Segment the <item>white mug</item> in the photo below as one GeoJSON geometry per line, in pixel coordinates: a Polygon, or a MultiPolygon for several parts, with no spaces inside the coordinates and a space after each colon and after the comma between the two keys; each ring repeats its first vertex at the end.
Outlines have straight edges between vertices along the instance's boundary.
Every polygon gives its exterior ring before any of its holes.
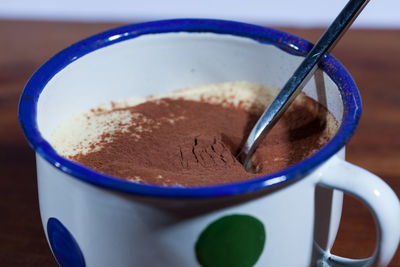
{"type": "Polygon", "coordinates": [[[101,104],[126,98],[139,97],[210,83],[244,80],[281,88],[313,45],[301,38],[273,29],[231,21],[192,19],[179,19],[145,23],[121,27],[90,37],[67,48],[49,60],[35,73],[26,86],[20,100],[19,119],[27,139],[36,152],[38,185],[41,216],[47,239],[55,257],[61,266],[219,266],[263,266],[384,266],[389,263],[397,248],[400,237],[400,204],[395,194],[378,176],[344,161],[345,145],[355,130],[361,111],[361,102],[358,90],[350,75],[338,61],[329,54],[325,57],[313,79],[306,86],[303,91],[326,107],[340,123],[339,131],[324,147],[310,157],[282,171],[240,183],[186,188],[139,184],[102,174],[59,156],[46,140],[59,123],[69,117],[101,104]],[[375,253],[368,259],[352,260],[335,256],[330,253],[339,225],[342,205],[343,192],[353,195],[368,206],[376,221],[378,237],[375,253]]]}

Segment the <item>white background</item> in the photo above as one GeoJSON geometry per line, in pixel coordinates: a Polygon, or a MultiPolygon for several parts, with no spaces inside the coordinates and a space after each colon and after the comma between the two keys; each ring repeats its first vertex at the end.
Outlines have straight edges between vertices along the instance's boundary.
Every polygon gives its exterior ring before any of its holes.
{"type": "MultiPolygon", "coordinates": [[[[346,4],[347,0],[247,0],[230,0],[199,0],[195,1],[187,0],[147,0],[143,1],[133,0],[13,0],[0,0],[0,18],[60,20],[101,21],[135,22],[146,20],[181,17],[200,17],[229,19],[255,23],[295,26],[323,26],[328,25],[346,4]]],[[[400,0],[371,0],[363,12],[354,24],[355,27],[400,27],[400,0]]]]}

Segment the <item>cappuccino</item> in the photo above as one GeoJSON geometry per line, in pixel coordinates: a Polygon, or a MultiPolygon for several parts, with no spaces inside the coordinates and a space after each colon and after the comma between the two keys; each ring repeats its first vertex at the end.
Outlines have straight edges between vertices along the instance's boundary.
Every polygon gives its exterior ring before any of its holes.
{"type": "Polygon", "coordinates": [[[237,182],[279,171],[308,157],[328,142],[337,131],[338,123],[331,113],[319,103],[301,93],[268,135],[263,140],[252,158],[252,163],[255,174],[246,171],[236,157],[254,124],[262,113],[277,94],[277,90],[264,85],[241,81],[206,85],[138,99],[128,99],[103,105],[62,122],[51,136],[49,141],[59,154],[72,160],[103,173],[134,182],[170,186],[201,186],[237,182]]]}

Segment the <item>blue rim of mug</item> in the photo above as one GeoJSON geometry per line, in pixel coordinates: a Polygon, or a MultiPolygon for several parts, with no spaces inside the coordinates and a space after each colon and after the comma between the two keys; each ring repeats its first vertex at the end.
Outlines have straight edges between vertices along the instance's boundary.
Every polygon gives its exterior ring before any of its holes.
{"type": "Polygon", "coordinates": [[[321,62],[320,66],[339,88],[343,102],[344,110],[342,121],[337,133],[324,147],[308,158],[281,171],[241,182],[236,183],[195,187],[163,186],[135,183],[97,172],[60,156],[42,136],[39,131],[36,118],[37,112],[37,105],[41,92],[49,81],[59,72],[68,65],[83,56],[98,49],[129,39],[135,38],[141,35],[174,32],[208,32],[220,34],[226,34],[249,38],[261,43],[275,46],[288,53],[305,57],[312,47],[311,43],[301,38],[285,32],[271,28],[233,21],[206,19],[173,19],[148,22],[119,27],[90,37],[76,43],[58,53],[39,68],[30,79],[25,87],[20,99],[18,115],[22,129],[29,143],[38,154],[59,170],[81,180],[100,187],[137,195],[154,197],[185,198],[193,198],[216,197],[248,193],[281,185],[303,177],[338,152],[348,141],[354,133],[361,114],[361,99],[356,84],[350,75],[340,62],[328,53],[321,62]]]}

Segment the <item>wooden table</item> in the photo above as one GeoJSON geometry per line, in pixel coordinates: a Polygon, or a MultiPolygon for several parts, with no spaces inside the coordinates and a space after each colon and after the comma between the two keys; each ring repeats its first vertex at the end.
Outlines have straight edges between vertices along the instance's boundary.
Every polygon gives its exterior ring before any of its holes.
{"type": "MultiPolygon", "coordinates": [[[[25,140],[17,120],[17,107],[19,96],[25,84],[34,71],[52,55],[72,43],[92,34],[117,26],[116,24],[93,24],[56,22],[0,21],[0,169],[2,173],[0,181],[0,266],[57,266],[48,247],[41,224],[39,213],[35,175],[35,165],[34,154],[25,140]]],[[[363,98],[363,115],[356,134],[348,145],[348,160],[379,175],[400,195],[400,30],[350,30],[334,50],[333,54],[340,59],[352,74],[358,85],[363,98]]],[[[343,217],[333,252],[342,256],[358,258],[370,256],[375,246],[375,229],[372,217],[364,206],[353,198],[345,196],[343,217]]],[[[322,33],[321,29],[291,29],[286,30],[315,42],[322,33]]],[[[390,266],[400,266],[400,253],[399,249],[390,266]]]]}

